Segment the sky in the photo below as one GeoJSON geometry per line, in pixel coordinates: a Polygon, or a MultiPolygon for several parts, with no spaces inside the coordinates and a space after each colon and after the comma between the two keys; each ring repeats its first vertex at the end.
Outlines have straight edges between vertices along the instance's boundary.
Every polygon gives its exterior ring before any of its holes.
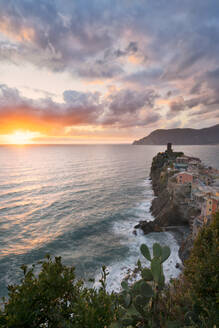
{"type": "Polygon", "coordinates": [[[0,143],[129,143],[147,135],[155,129],[168,128],[201,128],[219,124],[219,0],[49,0],[0,0],[0,143]]]}

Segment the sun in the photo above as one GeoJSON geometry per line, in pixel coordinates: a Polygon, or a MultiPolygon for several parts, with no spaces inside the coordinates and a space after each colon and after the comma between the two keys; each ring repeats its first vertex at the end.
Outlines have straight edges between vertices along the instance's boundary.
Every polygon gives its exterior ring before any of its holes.
{"type": "Polygon", "coordinates": [[[7,135],[7,143],[10,144],[22,145],[27,144],[31,144],[33,143],[33,139],[39,136],[39,134],[38,132],[34,132],[19,130],[18,130],[13,133],[9,135],[7,135]]]}

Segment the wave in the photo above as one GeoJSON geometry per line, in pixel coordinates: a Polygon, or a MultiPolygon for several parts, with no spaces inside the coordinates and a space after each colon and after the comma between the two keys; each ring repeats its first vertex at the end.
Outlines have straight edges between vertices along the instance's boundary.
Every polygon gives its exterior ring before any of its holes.
{"type": "MultiPolygon", "coordinates": [[[[121,238],[121,244],[128,246],[128,251],[122,260],[113,262],[108,268],[109,272],[108,281],[108,291],[119,291],[121,287],[121,281],[129,276],[136,266],[139,258],[147,267],[151,264],[140,254],[140,247],[142,243],[146,243],[152,253],[153,243],[157,242],[161,244],[170,246],[171,250],[171,255],[168,260],[164,264],[164,273],[167,281],[178,276],[180,272],[180,270],[176,268],[176,263],[182,263],[178,255],[179,246],[176,240],[172,234],[168,232],[152,233],[144,235],[142,231],[138,229],[133,234],[134,226],[141,220],[154,220],[154,218],[150,212],[151,202],[153,198],[153,192],[151,186],[150,180],[146,179],[141,185],[144,185],[146,189],[142,191],[142,193],[146,199],[139,203],[131,209],[127,210],[127,215],[125,219],[114,223],[112,229],[114,234],[118,234],[121,238]]],[[[137,274],[131,277],[132,282],[140,278],[137,274]]],[[[99,280],[99,274],[97,277],[97,281],[99,280]]],[[[98,283],[95,285],[98,286],[98,283]]]]}

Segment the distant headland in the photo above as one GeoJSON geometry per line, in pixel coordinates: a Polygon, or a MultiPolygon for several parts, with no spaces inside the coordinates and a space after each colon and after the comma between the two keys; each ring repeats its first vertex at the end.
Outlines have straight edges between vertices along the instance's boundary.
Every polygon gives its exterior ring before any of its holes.
{"type": "Polygon", "coordinates": [[[219,124],[208,128],[198,129],[183,128],[169,129],[158,129],[154,131],[147,136],[133,142],[133,145],[164,145],[170,142],[174,143],[176,145],[208,145],[219,144],[219,124]]]}

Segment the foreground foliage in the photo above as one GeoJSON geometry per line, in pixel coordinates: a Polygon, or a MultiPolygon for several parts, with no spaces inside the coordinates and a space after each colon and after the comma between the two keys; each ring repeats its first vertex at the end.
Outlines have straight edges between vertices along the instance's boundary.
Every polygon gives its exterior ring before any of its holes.
{"type": "Polygon", "coordinates": [[[129,287],[126,281],[122,282],[123,291],[120,298],[119,319],[111,325],[111,328],[130,327],[152,327],[160,327],[159,306],[159,300],[161,296],[161,293],[165,285],[165,280],[162,263],[170,256],[170,248],[166,246],[162,247],[156,242],[153,246],[153,259],[148,248],[144,243],[140,249],[142,254],[150,263],[150,268],[143,268],[140,260],[138,263],[141,275],[141,279],[129,287]]]}
{"type": "Polygon", "coordinates": [[[101,286],[98,290],[94,288],[85,288],[83,281],[75,279],[74,268],[64,266],[61,261],[61,257],[57,257],[53,260],[47,255],[47,259],[41,263],[41,271],[37,277],[34,273],[34,267],[28,270],[26,266],[22,267],[24,276],[21,285],[8,286],[9,294],[9,300],[4,302],[4,308],[3,312],[0,316],[0,327],[15,328],[37,328],[41,327],[58,328],[66,328],[70,327],[81,328],[89,328],[94,327],[101,328],[110,323],[117,312],[117,296],[113,293],[109,295],[106,291],[106,282],[107,272],[105,267],[102,268],[102,276],[100,280],[101,286]]]}
{"type": "Polygon", "coordinates": [[[179,321],[179,328],[183,321],[183,323],[193,322],[193,326],[198,328],[219,327],[219,213],[217,213],[210,225],[204,227],[199,233],[194,243],[194,245],[189,258],[186,262],[183,274],[180,279],[174,280],[168,291],[165,304],[169,304],[169,306],[165,308],[165,312],[169,314],[173,318],[179,321]]]}
{"type": "Polygon", "coordinates": [[[141,253],[150,264],[150,268],[144,267],[138,260],[138,271],[141,279],[130,286],[126,281],[122,281],[122,290],[120,294],[108,293],[106,289],[107,270],[103,266],[99,289],[86,287],[83,281],[75,278],[74,268],[63,266],[60,256],[52,260],[48,255],[45,261],[40,263],[41,267],[40,273],[36,276],[34,266],[28,269],[26,266],[22,266],[24,276],[20,284],[13,285],[8,287],[9,294],[8,299],[3,301],[3,306],[0,312],[0,328],[7,328],[94,328],[134,328],[219,328],[219,213],[217,213],[212,223],[201,230],[195,242],[190,258],[185,264],[184,272],[179,279],[174,279],[169,285],[165,285],[165,279],[162,264],[169,257],[170,251],[168,246],[161,247],[157,242],[153,246],[153,258],[146,245],[141,245],[141,253]]]}

